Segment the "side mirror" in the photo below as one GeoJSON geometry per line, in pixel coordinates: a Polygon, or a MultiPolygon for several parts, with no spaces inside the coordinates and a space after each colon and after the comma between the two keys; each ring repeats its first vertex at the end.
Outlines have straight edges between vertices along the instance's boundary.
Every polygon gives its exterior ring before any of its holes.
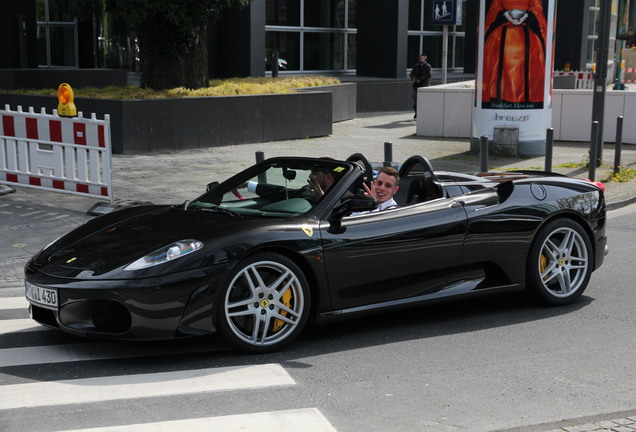
{"type": "Polygon", "coordinates": [[[218,180],[213,182],[209,183],[206,188],[206,192],[208,192],[212,190],[218,186],[219,184],[218,180]]]}
{"type": "Polygon", "coordinates": [[[376,199],[364,196],[356,196],[346,200],[334,208],[330,217],[329,218],[329,225],[328,232],[335,234],[343,234],[347,227],[342,227],[341,220],[344,216],[354,212],[370,211],[376,209],[378,204],[376,199]]]}
{"type": "Polygon", "coordinates": [[[351,198],[346,200],[339,205],[335,207],[332,212],[331,219],[340,219],[345,216],[351,213],[355,212],[359,212],[375,210],[378,205],[377,200],[373,198],[364,196],[355,196],[351,198]]]}

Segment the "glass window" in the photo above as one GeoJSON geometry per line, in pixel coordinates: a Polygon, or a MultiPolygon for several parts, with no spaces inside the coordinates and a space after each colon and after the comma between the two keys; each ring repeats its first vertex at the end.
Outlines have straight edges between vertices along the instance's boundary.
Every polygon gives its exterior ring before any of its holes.
{"type": "Polygon", "coordinates": [[[422,51],[428,56],[428,61],[432,67],[437,68],[442,66],[442,35],[436,35],[434,36],[424,36],[423,41],[423,46],[422,51]]]}
{"type": "Polygon", "coordinates": [[[49,26],[50,36],[51,66],[56,66],[75,67],[75,30],[73,27],[65,26],[49,26]]]}
{"type": "Polygon", "coordinates": [[[270,59],[273,51],[279,51],[279,59],[282,59],[286,61],[286,70],[300,70],[300,33],[296,32],[270,31],[266,31],[266,55],[268,60],[270,59]]]}
{"type": "Polygon", "coordinates": [[[465,37],[454,37],[453,40],[454,50],[453,48],[452,65],[449,67],[458,68],[463,68],[464,64],[464,47],[465,37]]]}
{"type": "Polygon", "coordinates": [[[410,69],[416,63],[418,62],[419,55],[421,50],[420,47],[420,42],[421,36],[409,36],[407,43],[407,65],[410,69]]]}
{"type": "Polygon", "coordinates": [[[37,35],[36,39],[37,53],[37,60],[39,65],[49,65],[48,55],[47,40],[47,26],[37,26],[37,35]]]}
{"type": "Polygon", "coordinates": [[[310,27],[345,28],[345,0],[304,0],[304,26],[310,27]]]}
{"type": "Polygon", "coordinates": [[[69,14],[64,7],[64,0],[47,0],[48,6],[48,21],[53,22],[74,22],[74,17],[69,15],[69,14]]]}
{"type": "Polygon", "coordinates": [[[348,0],[348,7],[347,12],[348,18],[347,27],[352,28],[356,28],[357,24],[356,17],[356,0],[348,0]]]}
{"type": "MultiPolygon", "coordinates": [[[[292,72],[318,71],[347,72],[355,70],[356,64],[356,0],[266,0],[266,52],[269,60],[272,51],[279,50],[279,57],[287,61],[286,70],[292,72]],[[299,16],[302,9],[303,17],[299,16]]],[[[266,70],[272,70],[269,64],[266,70]]]]}
{"type": "Polygon", "coordinates": [[[46,67],[56,66],[71,67],[77,67],[77,48],[76,39],[77,25],[74,18],[68,14],[63,7],[63,0],[36,0],[36,6],[37,28],[37,53],[38,65],[46,67]]]}
{"type": "MultiPolygon", "coordinates": [[[[442,61],[443,25],[431,25],[431,8],[433,4],[431,0],[409,0],[409,28],[407,44],[407,76],[412,67],[417,61],[420,53],[427,54],[429,62],[433,68],[442,68],[442,61]]],[[[463,67],[464,47],[464,24],[455,26],[448,26],[448,50],[447,65],[449,69],[463,67]]],[[[466,4],[464,0],[461,4],[463,17],[465,17],[466,4]]]]}
{"type": "Polygon", "coordinates": [[[356,34],[348,34],[347,37],[348,42],[347,69],[351,70],[356,68],[357,38],[356,34]]]}
{"type": "Polygon", "coordinates": [[[343,63],[344,39],[342,34],[330,33],[310,33],[306,32],[304,40],[304,70],[339,70],[343,69],[343,63]]]}
{"type": "Polygon", "coordinates": [[[266,0],[266,25],[289,26],[300,26],[300,6],[301,0],[266,0]]]}
{"type": "Polygon", "coordinates": [[[417,31],[421,30],[421,22],[422,0],[409,0],[409,10],[408,29],[417,31]]]}
{"type": "Polygon", "coordinates": [[[46,21],[46,11],[45,0],[37,0],[36,3],[36,20],[39,21],[46,21]]]}

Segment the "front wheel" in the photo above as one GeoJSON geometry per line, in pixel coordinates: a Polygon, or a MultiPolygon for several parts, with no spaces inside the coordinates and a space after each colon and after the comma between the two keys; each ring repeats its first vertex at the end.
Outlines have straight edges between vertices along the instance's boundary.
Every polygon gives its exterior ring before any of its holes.
{"type": "Polygon", "coordinates": [[[245,351],[254,352],[266,352],[278,349],[289,343],[297,337],[307,322],[310,308],[310,297],[307,280],[298,266],[291,260],[284,256],[273,253],[265,253],[256,255],[239,264],[221,293],[219,305],[219,327],[223,337],[234,346],[245,351]]]}
{"type": "Polygon", "coordinates": [[[561,305],[568,304],[576,300],[585,290],[589,281],[593,266],[593,253],[591,243],[587,234],[579,224],[569,219],[558,219],[550,222],[540,229],[532,244],[528,257],[527,270],[527,279],[528,289],[541,301],[550,305],[561,305]]]}

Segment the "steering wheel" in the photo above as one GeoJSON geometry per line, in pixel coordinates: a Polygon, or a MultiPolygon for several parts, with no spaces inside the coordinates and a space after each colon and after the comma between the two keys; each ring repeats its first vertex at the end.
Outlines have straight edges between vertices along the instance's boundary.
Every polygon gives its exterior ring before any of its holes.
{"type": "Polygon", "coordinates": [[[415,155],[408,158],[401,166],[399,170],[399,175],[401,179],[407,177],[411,170],[415,169],[413,168],[421,169],[421,173],[429,171],[433,171],[431,163],[424,157],[419,155],[415,155]]]}
{"type": "Polygon", "coordinates": [[[373,169],[370,163],[366,157],[360,153],[354,153],[345,160],[351,162],[358,163],[364,170],[364,176],[363,181],[369,188],[373,179],[373,169]]]}

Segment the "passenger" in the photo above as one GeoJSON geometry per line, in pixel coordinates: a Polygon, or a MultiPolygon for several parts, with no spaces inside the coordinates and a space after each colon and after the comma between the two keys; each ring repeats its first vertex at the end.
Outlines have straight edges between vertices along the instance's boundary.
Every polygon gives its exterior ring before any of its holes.
{"type": "MultiPolygon", "coordinates": [[[[365,190],[364,195],[376,199],[378,203],[378,207],[370,212],[378,212],[391,208],[397,207],[397,204],[393,197],[397,192],[399,188],[398,184],[399,180],[399,175],[397,169],[390,167],[383,167],[379,172],[375,180],[371,182],[371,187],[368,187],[364,182],[363,186],[365,190]]],[[[364,214],[369,212],[358,212],[351,214],[354,215],[364,214]]]]}

